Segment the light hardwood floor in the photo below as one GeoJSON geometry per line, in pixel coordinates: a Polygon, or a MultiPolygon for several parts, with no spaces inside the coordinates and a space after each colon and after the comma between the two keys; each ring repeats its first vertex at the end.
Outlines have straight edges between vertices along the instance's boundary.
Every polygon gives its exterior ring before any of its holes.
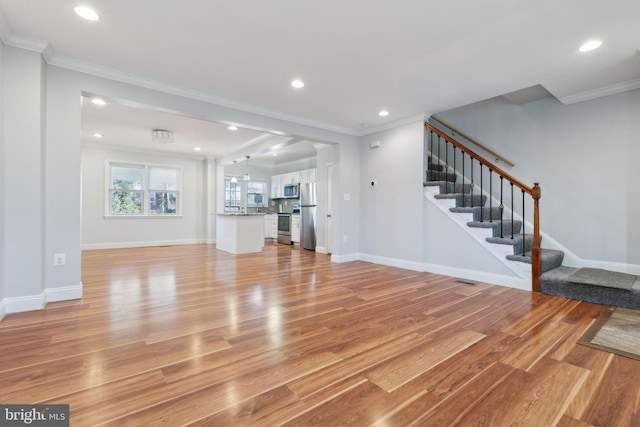
{"type": "Polygon", "coordinates": [[[269,243],[263,253],[235,256],[205,245],[91,251],[83,252],[84,299],[50,304],[45,310],[8,315],[0,323],[0,403],[70,403],[72,426],[120,425],[303,426],[438,426],[461,425],[496,426],[617,426],[640,425],[640,362],[576,344],[577,340],[605,307],[561,298],[483,284],[469,285],[448,277],[359,262],[332,264],[327,255],[269,243]]]}

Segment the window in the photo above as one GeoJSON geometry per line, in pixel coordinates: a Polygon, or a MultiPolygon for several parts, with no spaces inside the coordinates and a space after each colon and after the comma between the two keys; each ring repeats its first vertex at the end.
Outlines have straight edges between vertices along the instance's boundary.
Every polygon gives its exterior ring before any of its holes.
{"type": "Polygon", "coordinates": [[[264,203],[266,198],[266,189],[267,183],[263,181],[247,181],[247,207],[264,207],[264,203]]]}
{"type": "Polygon", "coordinates": [[[241,204],[242,182],[232,182],[229,180],[225,180],[225,211],[241,211],[241,204]]]}
{"type": "Polygon", "coordinates": [[[265,206],[267,195],[266,191],[267,185],[267,181],[239,181],[235,183],[229,179],[225,179],[225,211],[240,211],[244,208],[260,208],[265,206]]]}
{"type": "Polygon", "coordinates": [[[181,177],[181,167],[148,165],[144,164],[134,164],[115,162],[108,162],[107,169],[108,173],[107,184],[107,216],[179,216],[181,177]]]}

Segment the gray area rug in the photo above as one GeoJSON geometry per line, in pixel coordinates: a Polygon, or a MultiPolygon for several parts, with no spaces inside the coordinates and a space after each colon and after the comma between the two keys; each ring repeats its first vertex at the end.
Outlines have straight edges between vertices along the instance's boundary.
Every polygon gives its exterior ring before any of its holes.
{"type": "Polygon", "coordinates": [[[637,276],[629,274],[592,268],[580,268],[566,279],[568,282],[582,284],[586,284],[598,286],[630,290],[637,278],[637,276]]]}

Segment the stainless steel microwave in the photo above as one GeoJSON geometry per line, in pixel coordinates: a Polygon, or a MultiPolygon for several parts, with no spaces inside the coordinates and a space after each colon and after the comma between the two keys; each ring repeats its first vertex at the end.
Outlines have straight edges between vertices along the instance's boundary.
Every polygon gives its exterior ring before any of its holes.
{"type": "Polygon", "coordinates": [[[283,188],[283,194],[284,198],[299,198],[299,184],[285,184],[283,188]]]}

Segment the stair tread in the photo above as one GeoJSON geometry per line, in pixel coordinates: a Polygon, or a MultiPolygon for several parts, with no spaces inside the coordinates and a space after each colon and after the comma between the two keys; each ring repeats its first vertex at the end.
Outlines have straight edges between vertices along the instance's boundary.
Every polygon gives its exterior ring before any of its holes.
{"type": "MultiPolygon", "coordinates": [[[[512,235],[506,235],[503,237],[487,237],[486,240],[491,243],[510,245],[515,245],[519,243],[523,237],[523,233],[512,235]]],[[[533,234],[524,233],[525,239],[533,239],[533,234]]]]}
{"type": "MultiPolygon", "coordinates": [[[[564,252],[559,250],[549,249],[541,249],[541,273],[546,272],[561,266],[564,256],[564,252]]],[[[507,255],[507,259],[520,262],[531,264],[531,251],[525,253],[525,255],[517,254],[511,255],[507,255]]]]}
{"type": "Polygon", "coordinates": [[[511,223],[515,224],[522,225],[522,221],[518,220],[507,220],[505,219],[501,220],[497,220],[489,221],[490,220],[484,221],[473,221],[467,222],[468,227],[481,228],[489,228],[500,227],[502,223],[502,225],[506,224],[510,226],[511,223]]]}

